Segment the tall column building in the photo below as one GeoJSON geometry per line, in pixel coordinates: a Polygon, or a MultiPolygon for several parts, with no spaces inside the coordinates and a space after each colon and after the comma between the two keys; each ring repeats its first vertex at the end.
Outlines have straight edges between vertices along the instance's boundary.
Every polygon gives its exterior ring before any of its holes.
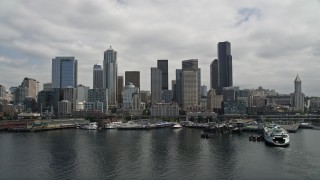
{"type": "Polygon", "coordinates": [[[103,87],[103,70],[102,65],[98,64],[95,64],[93,68],[93,89],[97,88],[102,89],[103,87]]]}
{"type": "Polygon", "coordinates": [[[77,77],[78,67],[77,60],[74,58],[76,57],[57,57],[53,59],[52,60],[52,88],[64,88],[69,86],[76,87],[77,85],[77,77]]]}
{"type": "Polygon", "coordinates": [[[0,99],[5,99],[6,97],[6,88],[4,86],[0,84],[0,99]]]}
{"type": "Polygon", "coordinates": [[[162,90],[168,90],[168,60],[158,60],[157,63],[157,68],[161,71],[162,75],[162,90]]]}
{"type": "Polygon", "coordinates": [[[294,108],[294,112],[295,111],[303,112],[304,110],[304,100],[305,96],[301,89],[302,89],[301,86],[302,81],[301,80],[298,75],[297,75],[294,81],[294,85],[295,89],[294,93],[291,93],[291,101],[292,107],[294,108]]]}
{"type": "MultiPolygon", "coordinates": [[[[197,85],[198,102],[197,104],[199,105],[201,97],[201,70],[202,69],[198,68],[198,59],[189,59],[191,60],[186,60],[182,61],[182,80],[183,78],[183,71],[195,71],[196,73],[196,81],[192,83],[196,83],[197,85]]],[[[182,87],[182,99],[184,95],[183,91],[184,93],[183,85],[182,87]]],[[[180,84],[182,85],[184,84],[180,84]]],[[[183,101],[182,102],[183,104],[183,101]]]]}
{"type": "Polygon", "coordinates": [[[189,107],[194,107],[198,105],[199,101],[198,90],[198,86],[197,71],[189,70],[185,70],[183,71],[182,72],[182,105],[184,109],[188,108],[189,107]]]}
{"type": "Polygon", "coordinates": [[[227,42],[219,42],[218,45],[218,53],[219,79],[219,85],[222,90],[223,88],[224,87],[228,87],[233,86],[233,82],[232,65],[231,45],[230,42],[225,41],[227,42]]]}
{"type": "Polygon", "coordinates": [[[158,68],[152,67],[151,70],[151,104],[157,103],[161,103],[162,101],[162,72],[158,68]]]}
{"type": "Polygon", "coordinates": [[[178,105],[181,106],[182,106],[182,89],[181,85],[182,87],[181,83],[182,73],[182,69],[176,69],[176,90],[174,95],[175,97],[175,103],[176,101],[178,105]]]}
{"type": "Polygon", "coordinates": [[[188,107],[195,106],[199,105],[201,97],[201,70],[198,66],[198,60],[196,59],[189,59],[191,60],[186,60],[182,61],[182,68],[181,81],[182,101],[182,106],[185,110],[188,107]]]}
{"type": "Polygon", "coordinates": [[[213,89],[218,90],[219,84],[219,64],[218,59],[214,59],[216,60],[213,60],[210,66],[210,89],[213,89]]]}
{"type": "Polygon", "coordinates": [[[104,74],[103,87],[104,89],[108,89],[108,99],[109,105],[115,106],[116,104],[117,106],[117,80],[118,76],[117,69],[117,51],[114,51],[110,45],[110,48],[104,52],[104,56],[103,69],[104,74]]]}
{"type": "Polygon", "coordinates": [[[122,107],[123,99],[123,94],[124,84],[124,80],[123,76],[118,76],[118,86],[117,90],[118,102],[120,104],[118,104],[120,108],[122,107]]]}

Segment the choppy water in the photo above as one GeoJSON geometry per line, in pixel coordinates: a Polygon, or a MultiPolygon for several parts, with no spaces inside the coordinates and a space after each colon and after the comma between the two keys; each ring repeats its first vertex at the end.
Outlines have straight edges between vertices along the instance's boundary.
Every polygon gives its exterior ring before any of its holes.
{"type": "Polygon", "coordinates": [[[146,131],[123,131],[111,130],[89,131],[77,129],[71,129],[34,133],[0,133],[0,179],[320,179],[320,130],[301,130],[294,134],[290,134],[291,144],[288,148],[270,147],[260,142],[248,142],[248,134],[223,136],[212,139],[200,139],[200,130],[192,129],[183,129],[179,130],[165,129],[146,131]]]}

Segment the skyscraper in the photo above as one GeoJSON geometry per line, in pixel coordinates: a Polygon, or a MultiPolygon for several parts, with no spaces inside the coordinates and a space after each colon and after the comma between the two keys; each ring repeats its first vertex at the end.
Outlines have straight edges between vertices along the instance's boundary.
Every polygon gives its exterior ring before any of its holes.
{"type": "Polygon", "coordinates": [[[124,84],[124,80],[123,76],[118,76],[118,84],[117,93],[119,106],[120,108],[122,107],[123,99],[123,94],[124,84]]]}
{"type": "MultiPolygon", "coordinates": [[[[196,83],[198,88],[197,90],[198,96],[198,104],[200,103],[201,95],[201,70],[202,69],[198,68],[198,59],[189,59],[191,60],[186,60],[182,61],[182,77],[183,75],[183,71],[195,71],[196,73],[196,77],[197,77],[195,82],[191,82],[193,83],[196,83]]],[[[184,97],[183,92],[184,90],[182,86],[182,88],[182,98],[184,97]]],[[[183,85],[182,83],[181,85],[183,85]]]]}
{"type": "Polygon", "coordinates": [[[104,60],[103,65],[104,79],[103,88],[108,89],[108,99],[109,105],[115,106],[117,103],[117,80],[118,76],[117,69],[117,51],[114,51],[110,45],[110,48],[104,52],[104,60]]]}
{"type": "Polygon", "coordinates": [[[69,86],[76,87],[77,85],[77,60],[74,58],[76,57],[57,57],[53,59],[52,60],[52,88],[64,88],[69,86]]]}
{"type": "Polygon", "coordinates": [[[158,103],[162,102],[162,72],[158,68],[152,67],[151,70],[151,104],[158,103]]]}
{"type": "Polygon", "coordinates": [[[161,71],[162,75],[162,90],[168,90],[168,60],[158,60],[157,63],[157,68],[161,71]]]}
{"type": "Polygon", "coordinates": [[[6,88],[4,86],[0,84],[0,99],[5,99],[6,97],[6,88]]]}
{"type": "Polygon", "coordinates": [[[182,69],[176,69],[176,89],[175,93],[174,97],[175,95],[175,100],[179,106],[182,106],[182,89],[181,85],[182,87],[181,83],[182,73],[182,69]]]}
{"type": "Polygon", "coordinates": [[[79,102],[87,102],[88,100],[88,92],[90,88],[85,86],[81,84],[77,86],[76,91],[76,101],[79,102]]]}
{"type": "Polygon", "coordinates": [[[186,109],[190,107],[194,107],[198,105],[199,104],[198,81],[197,75],[197,71],[191,70],[183,70],[182,73],[181,86],[182,84],[182,106],[185,110],[186,109]]]}
{"type": "Polygon", "coordinates": [[[172,86],[171,85],[172,93],[172,97],[173,95],[172,100],[174,102],[176,102],[176,80],[172,80],[171,82],[172,86]]]}
{"type": "Polygon", "coordinates": [[[102,65],[98,64],[95,64],[93,68],[93,89],[97,88],[102,89],[103,87],[103,70],[102,65]]]}
{"type": "Polygon", "coordinates": [[[197,70],[198,68],[198,60],[196,59],[191,59],[187,60],[183,60],[182,63],[182,70],[197,70]]]}
{"type": "Polygon", "coordinates": [[[214,60],[213,60],[210,66],[210,89],[213,89],[218,90],[219,84],[219,63],[217,59],[216,59],[214,60]]]}
{"type": "Polygon", "coordinates": [[[233,82],[232,65],[231,45],[230,43],[226,41],[227,42],[219,42],[218,45],[218,53],[219,79],[219,83],[220,89],[223,89],[223,87],[228,87],[233,86],[233,82]]]}
{"type": "Polygon", "coordinates": [[[294,81],[294,85],[295,89],[294,93],[291,94],[291,103],[294,109],[294,111],[296,111],[303,112],[304,110],[304,98],[305,96],[303,92],[302,94],[301,85],[302,81],[301,80],[298,75],[297,75],[294,81]]]}
{"type": "Polygon", "coordinates": [[[125,71],[125,84],[128,84],[130,81],[135,87],[140,89],[140,71],[125,71]]]}

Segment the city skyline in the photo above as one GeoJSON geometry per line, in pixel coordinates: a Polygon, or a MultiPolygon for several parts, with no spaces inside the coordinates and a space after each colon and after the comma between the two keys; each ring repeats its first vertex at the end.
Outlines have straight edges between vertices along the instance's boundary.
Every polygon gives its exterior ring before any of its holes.
{"type": "Polygon", "coordinates": [[[91,2],[78,1],[77,3],[69,1],[63,1],[65,7],[69,8],[70,12],[59,11],[60,2],[33,3],[5,1],[1,2],[0,10],[0,17],[4,19],[0,25],[3,33],[0,37],[0,70],[1,74],[0,83],[8,89],[12,86],[17,86],[24,77],[34,78],[42,84],[51,81],[51,59],[57,56],[75,56],[78,61],[78,84],[92,87],[92,66],[103,61],[102,53],[111,45],[118,51],[118,75],[123,77],[126,70],[141,71],[141,90],[150,90],[150,69],[157,59],[168,59],[169,82],[175,79],[175,69],[180,68],[181,61],[185,59],[198,59],[201,70],[201,84],[210,87],[210,63],[218,57],[216,50],[218,42],[229,41],[232,45],[233,73],[233,85],[238,86],[242,89],[262,87],[276,90],[282,93],[289,93],[293,92],[292,78],[298,74],[304,81],[302,91],[308,96],[320,96],[318,78],[320,42],[317,34],[320,24],[316,21],[320,14],[317,10],[320,6],[319,1],[296,1],[292,2],[286,1],[280,3],[276,1],[260,2],[249,1],[243,2],[231,2],[206,1],[199,3],[188,1],[138,2],[119,1],[91,2]],[[228,12],[228,16],[219,16],[220,12],[228,12]],[[75,19],[85,19],[80,22],[75,19]],[[286,26],[282,26],[285,21],[286,26]]]}

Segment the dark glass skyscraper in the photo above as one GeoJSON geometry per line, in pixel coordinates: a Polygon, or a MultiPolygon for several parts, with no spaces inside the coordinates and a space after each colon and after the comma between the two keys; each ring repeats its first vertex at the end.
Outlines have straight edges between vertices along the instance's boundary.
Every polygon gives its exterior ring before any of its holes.
{"type": "Polygon", "coordinates": [[[162,73],[162,90],[168,90],[168,60],[158,60],[157,63],[157,67],[162,73]]]}
{"type": "Polygon", "coordinates": [[[220,88],[233,86],[232,64],[231,45],[230,43],[226,41],[227,42],[219,42],[218,45],[218,52],[219,70],[219,84],[220,88]]]}
{"type": "Polygon", "coordinates": [[[117,95],[118,99],[119,107],[122,107],[123,99],[123,94],[124,84],[124,80],[123,76],[118,76],[118,82],[117,95]]]}
{"type": "Polygon", "coordinates": [[[151,104],[157,103],[161,103],[162,101],[162,88],[161,90],[162,84],[162,74],[161,70],[155,67],[151,67],[151,104]]]}
{"type": "Polygon", "coordinates": [[[140,90],[140,71],[125,71],[125,84],[128,84],[129,82],[131,83],[140,90]]]}
{"type": "Polygon", "coordinates": [[[103,87],[103,70],[102,65],[98,64],[95,64],[93,68],[93,89],[97,88],[102,89],[103,87]]]}
{"type": "Polygon", "coordinates": [[[218,90],[219,84],[219,63],[217,59],[216,59],[214,60],[213,60],[210,66],[210,89],[213,89],[218,90]]]}
{"type": "Polygon", "coordinates": [[[182,104],[182,90],[181,83],[182,73],[182,69],[176,69],[176,90],[174,96],[175,96],[175,100],[178,104],[180,107],[182,104]]]}

